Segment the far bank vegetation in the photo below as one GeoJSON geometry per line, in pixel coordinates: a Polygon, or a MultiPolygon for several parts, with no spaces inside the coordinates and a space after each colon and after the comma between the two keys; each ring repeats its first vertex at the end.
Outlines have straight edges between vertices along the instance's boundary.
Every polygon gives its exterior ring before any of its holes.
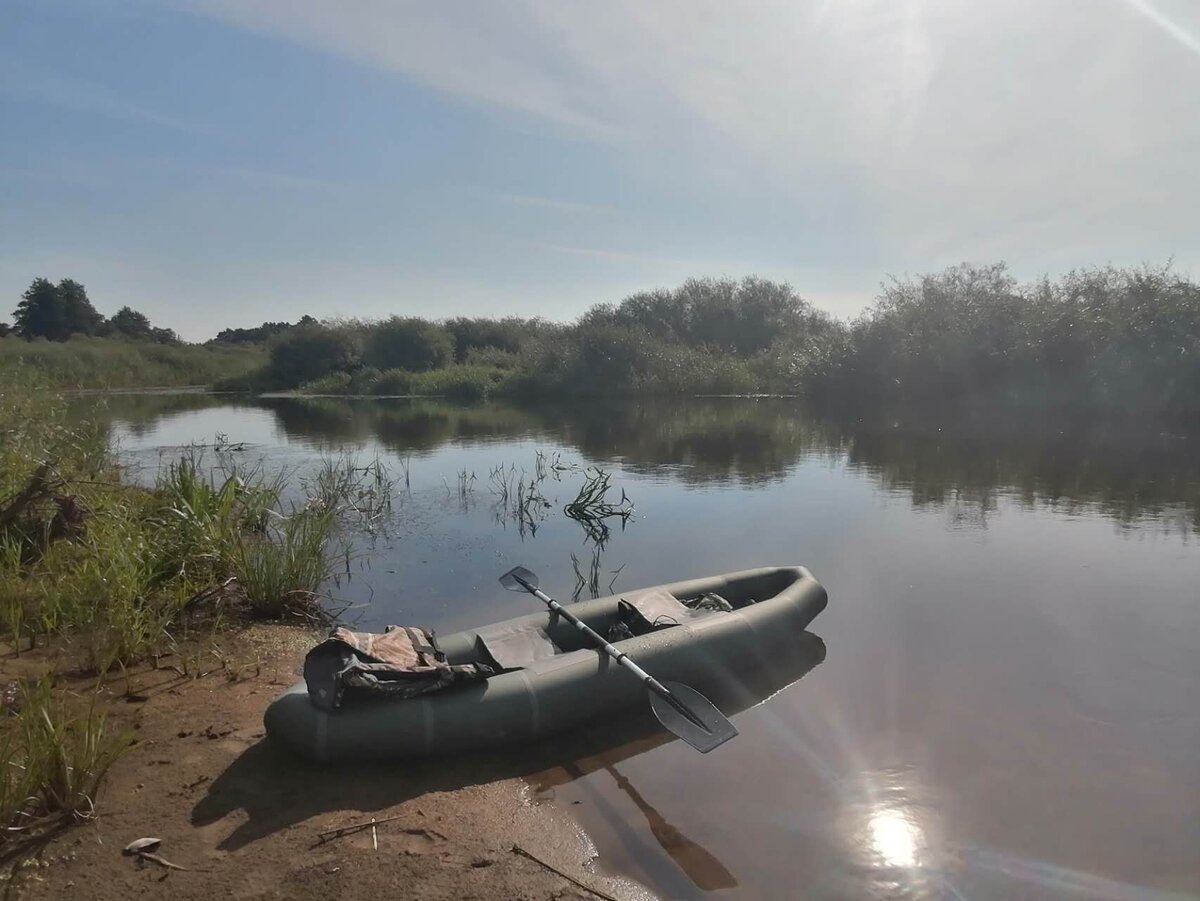
{"type": "Polygon", "coordinates": [[[705,394],[793,394],[840,406],[1036,407],[1180,414],[1200,411],[1200,285],[1168,267],[1093,268],[1022,284],[1001,265],[963,266],[883,284],[873,305],[852,322],[841,321],[815,308],[790,286],[759,278],[692,279],[673,289],[657,289],[594,307],[570,324],[535,319],[458,317],[436,322],[400,314],[381,320],[300,318],[297,322],[266,322],[255,328],[226,328],[205,345],[187,345],[127,307],[107,319],[92,309],[80,283],[36,280],[17,309],[15,335],[0,339],[0,366],[28,368],[42,383],[78,387],[214,384],[225,390],[377,395],[428,395],[462,399],[705,394]]]}
{"type": "Polygon", "coordinates": [[[1012,407],[1057,407],[1179,413],[1200,410],[1200,285],[1166,267],[1096,268],[1031,283],[1019,283],[1002,264],[983,267],[965,265],[884,285],[873,306],[852,322],[842,322],[813,307],[789,286],[758,278],[689,280],[679,287],[635,294],[616,304],[600,304],[569,325],[516,318],[455,318],[439,322],[396,316],[380,321],[347,320],[311,321],[277,332],[267,341],[267,364],[247,377],[228,380],[225,387],[324,394],[439,395],[465,399],[657,394],[798,394],[829,403],[863,405],[908,404],[950,407],[982,403],[1012,407]]]}

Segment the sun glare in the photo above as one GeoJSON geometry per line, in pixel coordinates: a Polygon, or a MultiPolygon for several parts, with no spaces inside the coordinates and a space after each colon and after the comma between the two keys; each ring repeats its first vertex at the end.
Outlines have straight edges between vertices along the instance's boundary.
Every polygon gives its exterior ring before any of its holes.
{"type": "Polygon", "coordinates": [[[869,827],[873,849],[887,865],[905,868],[915,867],[918,863],[919,850],[922,840],[920,828],[900,811],[884,808],[874,813],[870,818],[869,827]]]}

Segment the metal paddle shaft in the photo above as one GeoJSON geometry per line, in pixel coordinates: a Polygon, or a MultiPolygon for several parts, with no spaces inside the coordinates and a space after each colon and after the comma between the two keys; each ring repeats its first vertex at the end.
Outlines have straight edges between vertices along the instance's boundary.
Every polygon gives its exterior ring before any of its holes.
{"type": "Polygon", "coordinates": [[[586,635],[610,657],[633,673],[648,689],[651,708],[663,726],[704,754],[738,734],[736,728],[711,702],[695,689],[678,682],[661,683],[635,663],[631,658],[606,640],[551,597],[538,589],[538,576],[526,568],[519,566],[502,575],[500,583],[509,590],[524,590],[543,601],[550,609],[565,619],[586,635]]]}

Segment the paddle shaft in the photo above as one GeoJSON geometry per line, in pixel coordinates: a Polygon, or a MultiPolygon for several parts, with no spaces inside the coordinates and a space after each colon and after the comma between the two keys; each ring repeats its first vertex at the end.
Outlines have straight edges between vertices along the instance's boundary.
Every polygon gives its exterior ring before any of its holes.
{"type": "Polygon", "coordinates": [[[652,691],[665,700],[690,720],[703,727],[704,723],[683,704],[678,701],[666,687],[635,663],[630,657],[610,643],[552,598],[523,579],[518,579],[526,590],[540,599],[554,612],[564,618],[592,640],[610,657],[629,670],[652,691]]]}

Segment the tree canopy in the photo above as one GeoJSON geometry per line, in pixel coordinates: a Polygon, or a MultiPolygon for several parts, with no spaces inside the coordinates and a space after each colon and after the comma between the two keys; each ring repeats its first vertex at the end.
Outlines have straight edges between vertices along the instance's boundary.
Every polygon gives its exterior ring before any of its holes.
{"type": "Polygon", "coordinates": [[[64,279],[56,286],[46,278],[37,278],[23,294],[22,299],[14,313],[14,330],[22,337],[29,339],[41,337],[49,340],[64,341],[74,334],[92,335],[98,331],[105,318],[90,303],[83,285],[71,279],[64,279]]]}
{"type": "MultiPolygon", "coordinates": [[[[56,285],[46,278],[36,278],[23,294],[22,299],[14,313],[14,325],[10,330],[28,340],[39,338],[54,341],[66,341],[73,335],[119,336],[139,340],[170,344],[180,343],[180,339],[173,330],[154,327],[146,315],[127,306],[123,307],[108,320],[93,307],[82,284],[71,279],[64,279],[56,285]]],[[[8,334],[10,329],[6,325],[0,332],[0,336],[8,334]]]]}

